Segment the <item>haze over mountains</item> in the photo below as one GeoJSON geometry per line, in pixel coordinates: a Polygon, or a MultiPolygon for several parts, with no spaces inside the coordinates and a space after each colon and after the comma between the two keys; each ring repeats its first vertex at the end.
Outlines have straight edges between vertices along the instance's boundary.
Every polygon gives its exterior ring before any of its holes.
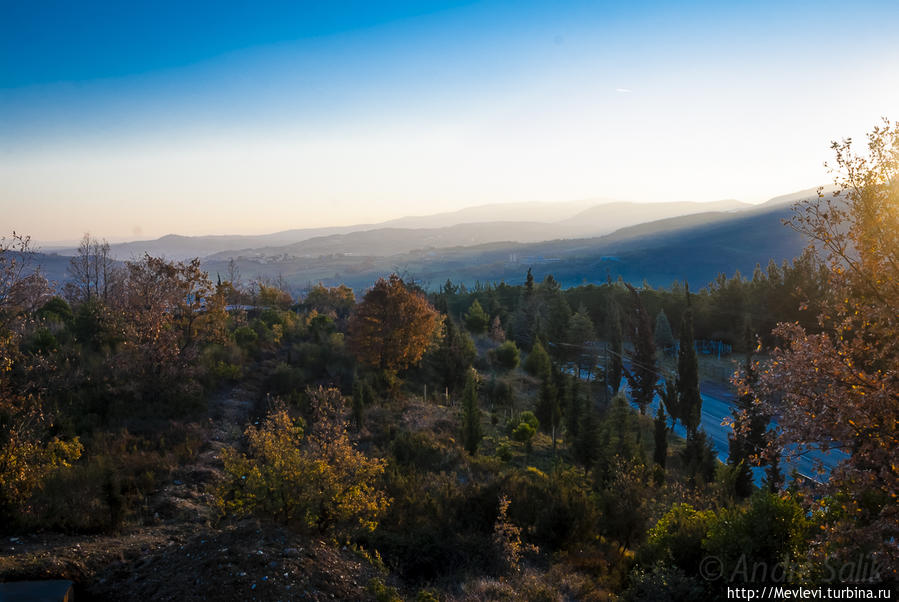
{"type": "MultiPolygon", "coordinates": [[[[110,245],[115,258],[124,260],[146,253],[177,259],[200,257],[211,275],[227,273],[228,262],[234,257],[245,282],[257,278],[280,279],[297,291],[319,281],[331,285],[343,283],[363,289],[380,276],[396,270],[433,287],[449,278],[458,282],[519,281],[530,266],[538,277],[550,272],[565,285],[604,281],[610,277],[664,286],[679,278],[703,286],[720,272],[751,271],[755,264],[792,259],[801,252],[805,240],[781,223],[796,200],[815,196],[815,190],[804,190],[756,206],[730,200],[707,203],[631,203],[597,200],[562,203],[526,203],[485,205],[448,213],[407,217],[378,224],[289,230],[261,236],[166,236],[158,239],[110,245]]],[[[71,249],[40,257],[44,270],[51,279],[63,280],[71,249]]]]}
{"type": "MultiPolygon", "coordinates": [[[[594,199],[561,203],[538,202],[481,205],[456,211],[422,216],[410,216],[375,224],[363,224],[335,227],[295,229],[263,235],[183,236],[172,234],[153,240],[111,244],[111,252],[117,259],[127,259],[147,253],[178,259],[213,256],[217,259],[237,256],[254,258],[291,256],[300,257],[337,253],[380,255],[401,253],[430,247],[464,246],[503,241],[534,242],[563,238],[578,238],[604,235],[623,227],[669,217],[713,211],[740,211],[753,206],[733,200],[710,202],[635,203],[594,199]]],[[[62,255],[75,255],[76,249],[70,248],[56,251],[62,255]]]]}

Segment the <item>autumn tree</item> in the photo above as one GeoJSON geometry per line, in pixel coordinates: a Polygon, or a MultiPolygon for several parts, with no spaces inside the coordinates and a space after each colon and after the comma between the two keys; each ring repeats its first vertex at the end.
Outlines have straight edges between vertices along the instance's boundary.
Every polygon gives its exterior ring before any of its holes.
{"type": "Polygon", "coordinates": [[[303,300],[303,306],[308,310],[314,310],[322,314],[332,315],[340,320],[346,319],[350,314],[356,303],[355,295],[349,287],[345,285],[329,288],[319,283],[308,292],[303,300]]]}
{"type": "Polygon", "coordinates": [[[277,519],[306,532],[349,537],[356,533],[373,530],[390,501],[377,484],[385,468],[382,460],[369,458],[354,447],[347,434],[343,400],[337,389],[307,389],[312,415],[311,425],[307,428],[301,420],[292,418],[283,406],[274,407],[259,426],[247,426],[248,455],[227,447],[222,453],[226,478],[218,487],[216,502],[222,513],[240,516],[251,514],[277,519]]]}
{"type": "Polygon", "coordinates": [[[391,379],[399,372],[419,362],[423,355],[438,337],[443,318],[422,295],[409,290],[399,276],[393,274],[387,279],[381,278],[366,294],[350,319],[348,337],[349,346],[359,362],[378,369],[391,379]]]}
{"type": "Polygon", "coordinates": [[[820,191],[817,199],[798,203],[789,225],[810,238],[814,250],[828,266],[827,294],[818,320],[821,333],[810,333],[796,323],[779,324],[774,333],[781,341],[759,373],[758,385],[753,388],[757,402],[766,404],[770,413],[778,413],[779,445],[794,444],[801,454],[810,449],[843,449],[849,457],[832,471],[829,481],[820,487],[835,497],[830,517],[819,533],[827,544],[822,552],[854,555],[856,550],[873,552],[880,567],[895,575],[899,568],[899,503],[899,351],[899,123],[885,122],[868,134],[866,152],[858,155],[850,139],[833,143],[837,189],[832,195],[820,191]]]}

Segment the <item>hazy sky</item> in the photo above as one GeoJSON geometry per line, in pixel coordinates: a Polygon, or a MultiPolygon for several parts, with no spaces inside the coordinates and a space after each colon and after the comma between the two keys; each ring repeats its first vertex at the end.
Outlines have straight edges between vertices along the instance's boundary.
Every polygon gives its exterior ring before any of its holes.
{"type": "Polygon", "coordinates": [[[524,2],[379,3],[375,2],[70,2],[0,0],[0,230],[26,232],[43,241],[76,239],[85,231],[112,239],[156,237],[163,234],[258,233],[301,227],[367,222],[491,202],[572,200],[595,197],[645,201],[738,199],[753,202],[830,181],[822,162],[830,159],[829,141],[846,136],[860,137],[883,116],[899,119],[899,1],[524,2]]]}

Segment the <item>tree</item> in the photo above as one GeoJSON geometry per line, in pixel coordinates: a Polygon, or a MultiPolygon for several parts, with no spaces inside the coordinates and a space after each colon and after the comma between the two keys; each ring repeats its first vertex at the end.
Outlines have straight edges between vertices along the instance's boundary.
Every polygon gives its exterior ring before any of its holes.
{"type": "Polygon", "coordinates": [[[677,420],[681,419],[681,413],[679,403],[679,397],[677,387],[676,378],[669,374],[666,378],[663,384],[658,386],[658,392],[661,401],[660,410],[663,405],[671,420],[672,428],[677,420]]]}
{"type": "Polygon", "coordinates": [[[110,255],[110,245],[105,239],[101,241],[86,233],[79,244],[77,255],[70,260],[69,273],[73,280],[67,285],[68,296],[75,302],[83,302],[88,301],[92,298],[98,298],[105,304],[110,303],[112,294],[115,290],[117,282],[121,277],[121,273],[115,262],[110,255]]]}
{"type": "Polygon", "coordinates": [[[633,319],[634,323],[634,351],[631,357],[631,366],[626,375],[633,397],[639,408],[641,414],[645,415],[647,406],[651,401],[655,392],[657,377],[656,352],[649,315],[645,309],[637,291],[632,285],[626,284],[631,293],[634,309],[633,319]]]}
{"type": "Polygon", "coordinates": [[[698,371],[698,360],[693,337],[693,316],[690,301],[689,287],[687,285],[686,292],[687,306],[682,318],[680,333],[680,343],[678,351],[677,378],[679,417],[689,434],[694,433],[700,425],[702,400],[700,395],[698,371]]]}
{"type": "Polygon", "coordinates": [[[657,347],[661,349],[666,353],[676,345],[669,321],[663,309],[659,311],[656,319],[654,333],[654,339],[657,347]]]}
{"type": "Polygon", "coordinates": [[[733,431],[729,437],[729,453],[727,462],[737,470],[735,485],[735,492],[738,497],[745,498],[752,494],[753,488],[753,477],[750,466],[758,464],[759,458],[767,443],[767,434],[770,417],[764,412],[760,404],[755,403],[750,389],[756,385],[757,379],[752,359],[752,350],[747,352],[743,371],[737,375],[736,382],[738,386],[742,382],[746,383],[737,399],[736,405],[733,411],[733,431]]]}
{"type": "Polygon", "coordinates": [[[506,341],[491,352],[495,364],[503,370],[507,371],[515,369],[518,365],[520,360],[520,353],[518,348],[514,341],[506,341]]]}
{"type": "Polygon", "coordinates": [[[481,420],[481,415],[478,400],[478,386],[476,373],[473,369],[469,369],[462,395],[462,434],[463,446],[470,454],[475,455],[478,449],[482,435],[480,418],[481,420]]]}
{"type": "Polygon", "coordinates": [[[572,315],[568,323],[566,342],[571,350],[570,357],[577,363],[579,371],[584,367],[592,371],[593,366],[590,364],[595,363],[595,355],[589,351],[587,345],[595,341],[596,335],[593,323],[589,316],[585,307],[581,305],[576,313],[572,315]]]}
{"type": "Polygon", "coordinates": [[[485,312],[477,299],[475,299],[464,317],[465,324],[468,330],[477,335],[484,334],[489,323],[489,317],[485,312]]]}
{"type": "Polygon", "coordinates": [[[380,369],[389,377],[395,377],[398,372],[418,363],[426,351],[435,341],[439,333],[443,319],[423,296],[409,290],[399,276],[393,274],[387,279],[381,278],[366,294],[350,319],[348,331],[348,345],[360,363],[380,369]]]}
{"type": "Polygon", "coordinates": [[[49,299],[50,288],[46,280],[38,270],[31,270],[31,262],[35,253],[30,237],[13,232],[10,238],[0,237],[0,331],[10,326],[15,319],[37,308],[49,299]]]}
{"type": "Polygon", "coordinates": [[[561,420],[561,405],[559,397],[559,389],[558,384],[561,378],[561,374],[557,370],[553,370],[544,377],[541,383],[537,404],[535,408],[535,414],[545,431],[549,433],[552,437],[553,449],[555,452],[557,440],[557,433],[561,420]]]}
{"type": "Polygon", "coordinates": [[[312,288],[306,295],[302,303],[307,310],[314,310],[320,313],[332,316],[341,320],[346,319],[350,314],[356,303],[355,295],[349,287],[345,285],[329,288],[320,283],[312,288]]]}
{"type": "Polygon", "coordinates": [[[653,458],[656,464],[663,468],[666,466],[668,444],[667,440],[668,430],[666,416],[660,404],[654,422],[654,447],[653,458]]]}
{"type": "Polygon", "coordinates": [[[572,444],[572,454],[576,462],[585,468],[585,473],[589,473],[600,457],[602,450],[600,439],[600,421],[594,408],[588,405],[584,413],[583,418],[572,444]]]}
{"type": "Polygon", "coordinates": [[[623,336],[620,315],[617,303],[610,294],[608,306],[607,321],[607,329],[609,338],[608,351],[608,371],[606,375],[606,383],[613,396],[618,393],[623,372],[623,336]]]}
{"type": "Polygon", "coordinates": [[[499,315],[495,315],[493,319],[490,329],[489,335],[491,340],[497,343],[503,343],[506,339],[505,332],[503,328],[501,320],[499,315]]]}
{"type": "Polygon", "coordinates": [[[538,378],[545,378],[549,375],[551,368],[551,360],[549,356],[546,352],[542,344],[538,341],[534,345],[524,362],[524,368],[527,373],[538,378]]]}
{"type": "Polygon", "coordinates": [[[879,566],[894,573],[899,570],[899,503],[899,430],[894,426],[899,424],[899,124],[886,121],[867,135],[867,154],[857,154],[850,139],[833,143],[837,189],[831,196],[819,191],[818,199],[799,203],[788,224],[811,239],[812,249],[827,267],[827,291],[818,320],[821,333],[811,334],[798,324],[781,323],[773,332],[781,341],[759,373],[758,385],[752,388],[756,398],[779,416],[777,448],[793,443],[800,452],[813,448],[843,448],[849,457],[832,471],[828,482],[819,486],[825,492],[841,496],[842,510],[820,530],[824,552],[847,553],[866,548],[876,553],[879,566]]]}
{"type": "Polygon", "coordinates": [[[369,458],[355,448],[349,440],[343,415],[344,402],[338,390],[320,388],[307,390],[312,413],[312,426],[306,430],[301,420],[291,418],[283,406],[276,406],[259,426],[248,426],[245,432],[250,454],[243,454],[227,447],[222,454],[226,479],[218,486],[217,505],[223,513],[240,516],[250,514],[274,518],[308,532],[348,537],[360,531],[372,531],[387,508],[389,499],[377,486],[385,465],[382,460],[369,458]]]}

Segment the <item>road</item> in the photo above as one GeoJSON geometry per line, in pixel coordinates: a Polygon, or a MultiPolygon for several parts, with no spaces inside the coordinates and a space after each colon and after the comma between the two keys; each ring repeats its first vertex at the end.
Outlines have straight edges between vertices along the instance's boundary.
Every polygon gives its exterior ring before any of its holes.
{"type": "MultiPolygon", "coordinates": [[[[734,395],[722,386],[704,381],[701,386],[701,396],[703,400],[700,425],[710,439],[719,459],[725,463],[728,456],[728,440],[733,428],[722,422],[731,419],[734,406],[734,395]]],[[[837,464],[848,457],[845,453],[835,450],[827,453],[819,451],[810,451],[790,461],[784,460],[781,466],[784,474],[788,481],[794,469],[802,476],[816,481],[826,480],[829,473],[837,464]],[[817,473],[815,464],[820,461],[824,469],[824,475],[817,473]]],[[[657,394],[646,413],[654,416],[661,401],[657,394]]],[[[753,467],[753,471],[756,482],[760,483],[764,477],[764,469],[753,467]]],[[[679,422],[674,429],[674,433],[682,438],[686,438],[686,430],[679,422]]]]}

